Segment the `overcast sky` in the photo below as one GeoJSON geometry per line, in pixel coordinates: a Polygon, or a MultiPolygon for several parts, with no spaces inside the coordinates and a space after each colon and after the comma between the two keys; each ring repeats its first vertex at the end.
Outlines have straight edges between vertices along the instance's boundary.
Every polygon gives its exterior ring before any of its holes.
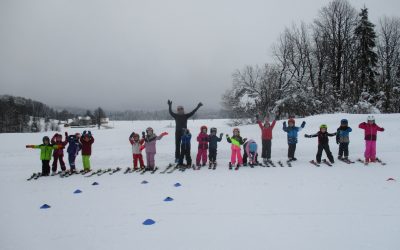
{"type": "MultiPolygon", "coordinates": [[[[181,104],[190,109],[200,101],[210,108],[220,108],[221,95],[231,86],[231,76],[234,70],[249,65],[260,64],[271,61],[271,47],[285,27],[303,20],[308,24],[317,16],[318,10],[327,5],[328,0],[304,0],[300,1],[262,0],[225,1],[213,0],[107,0],[0,0],[0,94],[11,94],[35,99],[50,105],[92,108],[100,106],[106,109],[144,109],[148,110],[166,108],[167,99],[171,98],[175,105],[181,104]]],[[[369,10],[371,19],[375,22],[384,15],[399,16],[400,0],[355,0],[350,3],[359,10],[365,3],[369,10]]]]}

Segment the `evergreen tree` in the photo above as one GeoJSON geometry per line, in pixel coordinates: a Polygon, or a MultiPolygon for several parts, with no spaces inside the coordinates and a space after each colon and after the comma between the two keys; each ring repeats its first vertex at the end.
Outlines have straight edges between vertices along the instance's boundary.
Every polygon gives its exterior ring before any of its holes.
{"type": "Polygon", "coordinates": [[[368,9],[363,7],[359,15],[360,19],[354,33],[356,38],[357,44],[357,48],[356,65],[358,69],[356,81],[359,81],[359,88],[356,94],[360,95],[362,91],[368,92],[369,100],[373,102],[373,98],[378,91],[376,80],[376,76],[377,74],[376,70],[378,59],[377,53],[375,51],[376,44],[376,40],[377,36],[374,30],[375,25],[369,21],[368,16],[368,9]]]}

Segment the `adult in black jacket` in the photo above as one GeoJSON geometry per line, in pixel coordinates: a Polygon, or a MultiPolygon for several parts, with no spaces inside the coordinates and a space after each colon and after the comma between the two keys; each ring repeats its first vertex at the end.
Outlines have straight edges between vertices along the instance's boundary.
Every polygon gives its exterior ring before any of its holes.
{"type": "Polygon", "coordinates": [[[180,147],[183,128],[187,129],[187,120],[196,113],[196,112],[203,104],[200,102],[194,110],[189,113],[185,114],[183,106],[177,106],[177,113],[173,112],[171,107],[172,105],[172,101],[168,99],[169,112],[171,116],[175,119],[176,126],[175,137],[175,143],[176,147],[175,152],[175,159],[176,163],[179,159],[180,155],[180,147]]]}

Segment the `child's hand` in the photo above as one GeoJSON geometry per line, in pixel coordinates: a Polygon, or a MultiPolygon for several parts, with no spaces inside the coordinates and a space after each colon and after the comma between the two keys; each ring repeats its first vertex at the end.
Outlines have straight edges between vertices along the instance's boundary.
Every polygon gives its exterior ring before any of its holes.
{"type": "Polygon", "coordinates": [[[83,135],[85,135],[87,132],[85,129],[82,134],[83,135]]]}
{"type": "Polygon", "coordinates": [[[165,136],[169,134],[167,132],[163,132],[162,134],[161,132],[161,136],[165,136]]]}
{"type": "Polygon", "coordinates": [[[171,100],[167,100],[169,101],[167,102],[170,107],[172,105],[172,101],[171,100]]]}
{"type": "Polygon", "coordinates": [[[306,134],[304,136],[307,138],[311,138],[311,136],[306,134]]]}
{"type": "Polygon", "coordinates": [[[145,132],[143,130],[142,134],[142,137],[145,137],[145,132]]]}
{"type": "Polygon", "coordinates": [[[26,145],[26,148],[33,148],[35,146],[33,145],[26,145]]]}
{"type": "Polygon", "coordinates": [[[223,135],[223,133],[220,133],[220,137],[224,136],[223,135]]]}
{"type": "Polygon", "coordinates": [[[68,133],[66,131],[65,133],[65,137],[68,137],[68,133]]]}
{"type": "Polygon", "coordinates": [[[229,138],[229,136],[230,135],[226,134],[226,137],[229,138]]]}

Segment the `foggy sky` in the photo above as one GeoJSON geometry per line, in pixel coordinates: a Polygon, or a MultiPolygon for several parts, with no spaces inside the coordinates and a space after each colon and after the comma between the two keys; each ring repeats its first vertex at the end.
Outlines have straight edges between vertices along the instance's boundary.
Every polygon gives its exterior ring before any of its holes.
{"type": "MultiPolygon", "coordinates": [[[[330,1],[324,0],[283,1],[263,0],[224,1],[214,0],[147,0],[143,1],[129,0],[0,0],[0,94],[9,94],[31,98],[53,106],[67,106],[93,109],[100,106],[106,109],[144,109],[148,110],[166,108],[166,101],[171,98],[175,105],[182,104],[189,110],[201,101],[209,108],[220,108],[221,95],[231,86],[233,71],[251,65],[271,62],[271,47],[285,27],[302,20],[309,24],[317,15],[318,10],[330,1]]],[[[398,16],[400,8],[399,1],[356,0],[350,2],[358,10],[366,4],[369,9],[370,18],[375,24],[382,15],[398,16]]]]}

